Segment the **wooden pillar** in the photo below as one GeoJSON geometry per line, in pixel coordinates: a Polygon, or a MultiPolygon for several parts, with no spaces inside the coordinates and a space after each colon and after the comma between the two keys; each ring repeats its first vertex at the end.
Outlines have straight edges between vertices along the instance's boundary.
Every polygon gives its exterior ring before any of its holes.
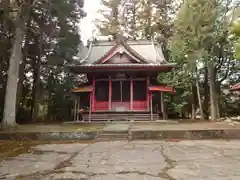
{"type": "Polygon", "coordinates": [[[152,92],[150,91],[149,95],[150,93],[150,110],[151,116],[151,120],[153,120],[153,109],[152,96],[152,92]]]}
{"type": "Polygon", "coordinates": [[[133,80],[131,76],[130,83],[130,109],[132,112],[133,108],[133,80]]]}
{"type": "MultiPolygon", "coordinates": [[[[81,101],[81,96],[79,94],[79,101],[78,114],[78,119],[79,121],[80,113],[80,109],[81,105],[80,107],[81,101]]],[[[83,121],[83,119],[82,114],[81,112],[81,117],[83,121]]]]}
{"type": "Polygon", "coordinates": [[[77,99],[77,104],[76,115],[77,113],[76,118],[77,116],[76,121],[79,121],[79,109],[80,105],[79,96],[77,99]]]}
{"type": "Polygon", "coordinates": [[[90,100],[89,107],[89,118],[88,119],[90,123],[91,119],[91,115],[93,102],[93,90],[90,94],[89,102],[90,100]]]}
{"type": "Polygon", "coordinates": [[[89,107],[91,107],[91,111],[94,111],[95,107],[95,90],[96,86],[95,88],[96,84],[96,80],[94,75],[93,78],[93,89],[91,93],[90,92],[90,96],[93,96],[90,98],[90,102],[89,107]]]}
{"type": "Polygon", "coordinates": [[[150,103],[149,99],[150,101],[149,95],[150,97],[151,93],[148,88],[149,88],[150,82],[149,76],[147,76],[146,81],[147,88],[146,86],[147,90],[146,93],[147,91],[147,108],[149,111],[150,106],[149,108],[150,103]]]}
{"type": "Polygon", "coordinates": [[[90,123],[91,120],[91,114],[93,110],[94,112],[95,104],[95,88],[96,80],[94,75],[93,78],[93,89],[91,93],[90,91],[89,104],[89,119],[88,117],[90,123]]]}
{"type": "Polygon", "coordinates": [[[109,112],[112,108],[112,80],[110,75],[109,77],[109,103],[108,108],[109,106],[109,112]]]}

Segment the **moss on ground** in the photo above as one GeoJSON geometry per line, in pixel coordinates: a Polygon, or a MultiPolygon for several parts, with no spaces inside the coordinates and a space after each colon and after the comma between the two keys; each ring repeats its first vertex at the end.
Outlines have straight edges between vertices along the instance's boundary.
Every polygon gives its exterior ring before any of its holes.
{"type": "Polygon", "coordinates": [[[25,140],[21,141],[11,140],[3,140],[5,141],[0,141],[0,162],[5,160],[7,158],[18,156],[19,154],[28,153],[29,153],[33,154],[38,153],[35,149],[31,148],[38,145],[47,144],[65,144],[78,143],[85,144],[94,143],[94,141],[81,141],[81,142],[76,140],[68,141],[37,141],[25,140]]]}
{"type": "Polygon", "coordinates": [[[47,132],[75,132],[79,131],[83,132],[94,131],[98,131],[102,129],[105,125],[106,124],[58,124],[52,125],[54,124],[46,125],[37,125],[33,124],[29,125],[29,124],[27,125],[18,125],[15,127],[11,129],[1,130],[0,133],[2,132],[4,133],[9,132],[7,133],[24,132],[40,132],[38,133],[47,132]]]}

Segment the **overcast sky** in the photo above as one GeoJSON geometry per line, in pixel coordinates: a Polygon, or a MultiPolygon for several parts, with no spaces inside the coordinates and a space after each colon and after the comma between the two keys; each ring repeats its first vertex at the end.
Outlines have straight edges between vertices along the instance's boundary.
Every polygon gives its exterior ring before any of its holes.
{"type": "Polygon", "coordinates": [[[100,8],[100,0],[85,0],[84,7],[85,12],[87,12],[87,17],[81,20],[80,25],[80,30],[83,42],[85,43],[87,40],[87,39],[91,38],[93,29],[94,29],[94,25],[93,22],[97,15],[97,12],[100,8]]]}

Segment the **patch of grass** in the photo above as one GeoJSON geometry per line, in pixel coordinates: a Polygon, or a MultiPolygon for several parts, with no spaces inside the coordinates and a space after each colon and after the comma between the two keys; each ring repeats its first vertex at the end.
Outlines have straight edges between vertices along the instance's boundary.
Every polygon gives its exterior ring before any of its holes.
{"type": "Polygon", "coordinates": [[[31,153],[30,147],[40,144],[42,143],[31,141],[14,141],[8,140],[10,141],[0,141],[0,159],[3,160],[7,157],[13,157],[23,153],[31,153]]]}
{"type": "Polygon", "coordinates": [[[36,141],[26,140],[22,141],[10,140],[6,140],[4,141],[0,141],[0,161],[3,161],[7,158],[18,156],[20,154],[26,153],[37,154],[42,153],[32,148],[33,147],[38,145],[47,144],[67,144],[76,143],[87,144],[94,143],[94,141],[81,141],[81,142],[76,140],[62,141],[36,141]]]}

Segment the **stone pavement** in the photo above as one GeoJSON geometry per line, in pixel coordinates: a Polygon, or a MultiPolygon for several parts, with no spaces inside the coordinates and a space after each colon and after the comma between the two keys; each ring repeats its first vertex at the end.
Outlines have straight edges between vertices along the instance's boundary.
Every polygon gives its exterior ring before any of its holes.
{"type": "Polygon", "coordinates": [[[100,142],[89,144],[53,144],[39,145],[33,148],[36,150],[32,153],[22,154],[16,157],[6,159],[0,163],[0,179],[47,180],[81,179],[82,180],[240,180],[240,141],[237,140],[227,141],[220,140],[216,141],[206,140],[204,141],[182,141],[176,142],[154,141],[134,141],[130,142],[124,141],[100,142]]]}
{"type": "Polygon", "coordinates": [[[202,130],[219,130],[240,129],[240,123],[235,124],[231,124],[224,122],[202,122],[184,123],[180,123],[174,122],[176,123],[169,122],[171,123],[165,123],[157,121],[151,121],[147,122],[120,122],[106,123],[102,129],[100,130],[103,131],[114,131],[112,132],[127,131],[129,130],[134,131],[170,131],[168,130],[174,131],[183,130],[187,131],[202,130]]]}
{"type": "Polygon", "coordinates": [[[114,123],[112,124],[108,124],[104,127],[102,131],[110,131],[117,132],[121,131],[125,132],[123,131],[128,131],[130,129],[131,125],[128,123],[114,123]]]}

